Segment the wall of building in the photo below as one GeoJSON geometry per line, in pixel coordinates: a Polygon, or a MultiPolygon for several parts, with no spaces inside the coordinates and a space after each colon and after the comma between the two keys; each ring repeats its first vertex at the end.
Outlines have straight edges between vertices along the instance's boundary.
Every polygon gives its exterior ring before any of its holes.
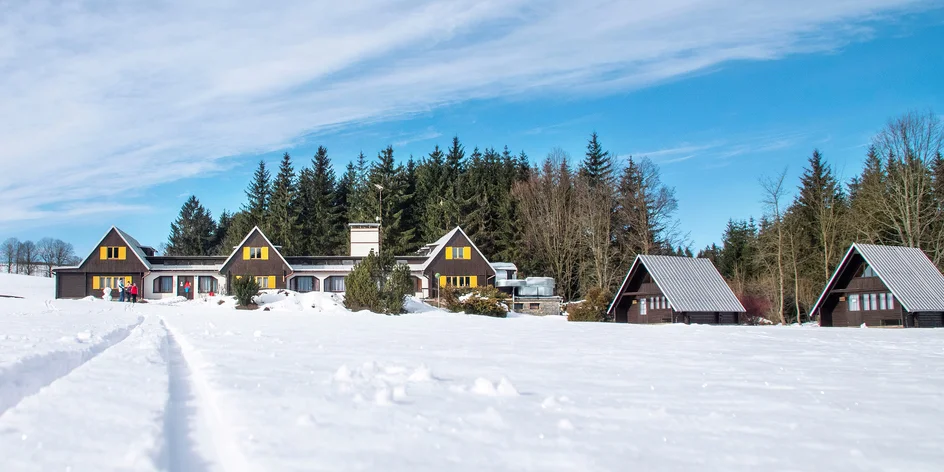
{"type": "Polygon", "coordinates": [[[517,297],[512,301],[508,302],[512,304],[511,308],[513,312],[542,316],[548,316],[550,315],[557,316],[561,314],[561,308],[562,297],[543,297],[537,298],[517,297]]]}
{"type": "Polygon", "coordinates": [[[199,277],[214,277],[217,281],[218,289],[218,293],[226,293],[226,278],[215,271],[157,271],[151,273],[144,277],[143,290],[144,298],[154,300],[173,298],[178,297],[178,289],[180,285],[182,276],[193,277],[192,288],[195,299],[206,296],[206,293],[201,293],[199,289],[199,277]],[[173,283],[173,288],[171,293],[158,293],[154,291],[154,281],[161,276],[167,276],[172,277],[173,283]]]}

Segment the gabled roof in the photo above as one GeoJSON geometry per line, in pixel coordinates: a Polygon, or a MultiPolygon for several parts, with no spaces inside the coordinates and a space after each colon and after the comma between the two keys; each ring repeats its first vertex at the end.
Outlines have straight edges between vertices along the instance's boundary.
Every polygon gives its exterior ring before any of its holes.
{"type": "MultiPolygon", "coordinates": [[[[101,246],[107,236],[114,230],[124,241],[145,267],[147,270],[151,270],[151,265],[147,260],[145,255],[141,248],[140,243],[128,234],[114,226],[112,226],[103,236],[94,247],[96,249],[101,246]]],[[[96,252],[94,249],[79,265],[72,267],[62,267],[59,269],[68,269],[82,267],[96,252]]]]}
{"type": "Polygon", "coordinates": [[[246,243],[253,233],[258,231],[258,232],[269,246],[273,248],[273,252],[275,252],[286,266],[290,269],[293,268],[282,255],[280,251],[271,242],[258,226],[255,226],[233,250],[220,267],[221,272],[225,269],[232,259],[246,243]]]}
{"type": "Polygon", "coordinates": [[[457,226],[435,242],[427,245],[426,247],[431,247],[432,251],[427,255],[428,259],[422,264],[421,268],[425,271],[428,267],[444,249],[446,243],[457,233],[461,233],[469,242],[471,246],[487,264],[489,260],[484,256],[474,243],[459,226],[457,226]]]}
{"type": "Polygon", "coordinates": [[[853,252],[859,253],[879,278],[892,293],[904,309],[909,312],[944,311],[944,276],[920,248],[864,244],[854,243],[849,249],[827,284],[818,300],[809,312],[816,313],[827,295],[834,287],[837,277],[846,267],[853,252]]]}
{"type": "Polygon", "coordinates": [[[674,310],[680,312],[747,312],[710,260],[703,258],[695,258],[674,256],[638,255],[635,260],[608,309],[609,314],[630,280],[640,266],[644,267],[674,310]]]}

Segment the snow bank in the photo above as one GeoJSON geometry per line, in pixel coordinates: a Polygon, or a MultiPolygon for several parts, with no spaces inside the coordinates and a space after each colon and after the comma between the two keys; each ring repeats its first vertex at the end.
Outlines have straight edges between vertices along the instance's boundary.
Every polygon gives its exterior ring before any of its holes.
{"type": "Polygon", "coordinates": [[[34,276],[29,276],[17,274],[0,273],[0,297],[14,297],[34,299],[51,299],[55,297],[55,282],[53,278],[34,276]]]}

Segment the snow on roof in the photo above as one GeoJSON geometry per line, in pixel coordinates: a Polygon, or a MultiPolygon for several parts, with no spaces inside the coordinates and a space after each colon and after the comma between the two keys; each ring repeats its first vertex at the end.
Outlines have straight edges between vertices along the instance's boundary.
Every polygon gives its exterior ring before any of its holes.
{"type": "MultiPolygon", "coordinates": [[[[220,267],[221,271],[226,266],[239,250],[246,242],[253,233],[253,232],[258,231],[266,243],[271,247],[276,248],[258,226],[256,226],[251,230],[249,231],[243,239],[233,250],[220,267]]],[[[274,251],[286,266],[290,268],[292,267],[278,249],[274,249],[274,251]]]]}
{"type": "Polygon", "coordinates": [[[490,263],[491,267],[496,270],[512,270],[517,271],[518,269],[514,263],[506,262],[493,262],[495,263],[490,263]]]}
{"type": "Polygon", "coordinates": [[[746,312],[744,308],[710,260],[703,258],[695,258],[674,256],[638,255],[609,308],[608,312],[612,310],[630,277],[640,264],[646,269],[673,309],[679,312],[746,312]]]}
{"type": "Polygon", "coordinates": [[[865,261],[908,312],[944,311],[944,277],[934,264],[920,248],[853,243],[810,312],[815,314],[827,294],[833,287],[836,278],[846,265],[853,251],[861,255],[865,261]]]}
{"type": "Polygon", "coordinates": [[[443,250],[445,245],[457,232],[462,234],[469,242],[471,246],[487,264],[489,260],[486,258],[463,230],[458,226],[452,230],[435,242],[426,246],[436,246],[427,256],[427,260],[422,264],[422,270],[425,270],[432,262],[443,250]]]}
{"type": "MultiPolygon", "coordinates": [[[[127,245],[149,271],[151,266],[141,248],[140,243],[129,235],[115,226],[112,226],[103,236],[100,240],[94,247],[98,248],[112,230],[115,230],[118,235],[124,240],[127,245]]],[[[73,267],[60,267],[56,269],[69,269],[82,267],[95,253],[94,250],[82,260],[81,263],[73,267]]]]}

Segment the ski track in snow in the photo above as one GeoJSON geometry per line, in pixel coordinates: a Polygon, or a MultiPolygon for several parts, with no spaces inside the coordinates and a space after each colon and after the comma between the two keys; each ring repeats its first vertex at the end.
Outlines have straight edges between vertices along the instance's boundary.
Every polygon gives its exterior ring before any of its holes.
{"type": "Polygon", "coordinates": [[[0,371],[0,418],[8,410],[28,396],[33,395],[56,380],[66,376],[80,366],[90,361],[112,347],[126,339],[131,333],[133,329],[137,327],[144,321],[144,317],[139,317],[136,323],[116,329],[102,336],[102,341],[81,350],[64,350],[54,351],[21,359],[0,371]]]}
{"type": "MultiPolygon", "coordinates": [[[[164,357],[167,363],[168,379],[168,399],[164,414],[164,449],[159,455],[159,464],[164,471],[177,472],[222,471],[231,472],[246,471],[250,469],[240,450],[230,436],[216,401],[215,394],[200,371],[192,367],[185,351],[163,318],[160,323],[165,330],[164,357]],[[206,458],[200,451],[210,456],[206,458]]],[[[190,353],[194,355],[192,349],[187,349],[190,353]]]]}

